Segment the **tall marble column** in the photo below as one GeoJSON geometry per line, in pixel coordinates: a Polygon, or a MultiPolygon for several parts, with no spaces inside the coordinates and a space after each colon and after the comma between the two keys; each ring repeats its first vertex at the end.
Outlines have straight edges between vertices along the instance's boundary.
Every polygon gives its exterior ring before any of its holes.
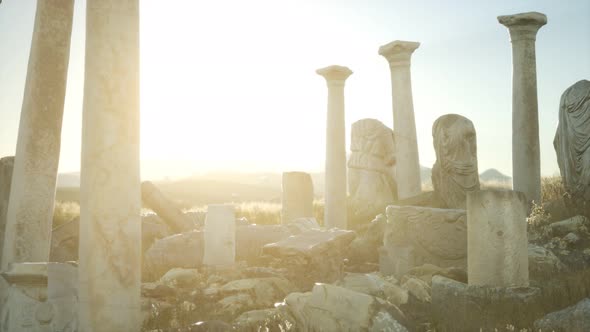
{"type": "Polygon", "coordinates": [[[315,72],[326,79],[328,90],[328,101],[326,141],[325,182],[325,200],[324,223],[325,227],[337,227],[343,229],[347,229],[347,189],[346,166],[345,127],[344,96],[344,91],[345,81],[353,72],[347,67],[333,65],[328,67],[319,69],[315,72]]]}
{"type": "Polygon", "coordinates": [[[386,58],[389,63],[390,67],[392,87],[392,97],[394,128],[394,132],[397,154],[396,175],[398,195],[398,199],[402,199],[415,196],[421,193],[421,183],[419,159],[413,103],[410,66],[412,53],[419,47],[420,43],[416,42],[400,41],[394,41],[380,47],[379,54],[386,58]]]}
{"type": "Polygon", "coordinates": [[[62,1],[38,1],[37,6],[20,121],[10,196],[6,217],[5,239],[2,252],[2,261],[0,269],[5,270],[11,262],[39,262],[48,260],[60,148],[62,123],[69,58],[74,0],[64,0],[62,1]]]}
{"type": "Polygon", "coordinates": [[[79,309],[80,331],[141,331],[140,304],[141,262],[141,222],[140,215],[141,201],[139,156],[139,0],[87,0],[86,17],[86,49],[81,171],[79,273],[79,309]]]}
{"type": "Polygon", "coordinates": [[[547,23],[547,17],[543,14],[535,12],[531,12],[514,15],[499,16],[497,21],[508,28],[512,46],[513,67],[512,82],[512,139],[513,189],[524,193],[529,201],[533,200],[540,204],[541,190],[539,137],[538,111],[535,42],[537,31],[547,23]]]}

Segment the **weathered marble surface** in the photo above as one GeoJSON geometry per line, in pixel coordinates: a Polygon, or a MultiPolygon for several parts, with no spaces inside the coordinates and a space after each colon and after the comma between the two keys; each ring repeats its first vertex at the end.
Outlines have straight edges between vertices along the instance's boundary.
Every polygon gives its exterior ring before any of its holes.
{"type": "Polygon", "coordinates": [[[512,48],[512,61],[513,65],[512,76],[512,151],[513,173],[513,189],[524,193],[528,200],[540,203],[541,190],[538,109],[535,43],[537,31],[547,23],[547,17],[543,14],[535,12],[528,12],[519,14],[502,16],[498,16],[499,23],[507,27],[509,31],[512,48]]]}
{"type": "Polygon", "coordinates": [[[40,331],[78,331],[77,302],[77,268],[69,264],[55,263],[14,263],[2,275],[11,285],[8,291],[8,301],[0,316],[0,331],[40,331]]]}
{"type": "Polygon", "coordinates": [[[207,211],[204,230],[204,254],[203,263],[206,265],[212,265],[216,266],[231,265],[235,263],[236,249],[236,228],[235,213],[233,205],[209,205],[207,211]]]}
{"type": "Polygon", "coordinates": [[[559,108],[559,121],[554,141],[554,145],[563,183],[568,193],[572,196],[570,209],[580,210],[590,217],[590,81],[582,80],[577,82],[564,91],[561,97],[559,108]]]}
{"type": "Polygon", "coordinates": [[[465,267],[467,258],[467,226],[466,211],[458,209],[443,209],[409,206],[389,206],[386,211],[388,221],[383,240],[383,246],[380,250],[380,268],[383,273],[401,276],[410,269],[427,263],[442,267],[465,267]]]}
{"type": "Polygon", "coordinates": [[[288,223],[298,218],[308,218],[313,217],[313,208],[314,190],[312,180],[310,174],[303,172],[284,172],[282,175],[282,201],[281,222],[284,224],[288,223]]]}
{"type": "Polygon", "coordinates": [[[6,216],[6,233],[0,269],[6,269],[11,262],[39,262],[48,261],[61,138],[61,130],[68,68],[74,0],[62,1],[38,1],[37,6],[25,88],[21,113],[9,204],[6,216]]]}
{"type": "Polygon", "coordinates": [[[528,205],[525,195],[521,192],[513,191],[489,190],[468,193],[467,200],[468,240],[468,269],[469,285],[503,287],[528,286],[529,281],[527,226],[526,220],[528,205]]]}
{"type": "MultiPolygon", "coordinates": [[[[3,247],[5,231],[6,221],[6,215],[8,207],[9,198],[12,178],[13,169],[14,161],[14,157],[4,157],[0,159],[0,258],[1,260],[3,247]]],[[[1,299],[2,295],[0,295],[0,303],[1,299]]]]}
{"type": "Polygon", "coordinates": [[[174,232],[179,233],[188,231],[194,229],[195,225],[188,216],[183,213],[179,207],[178,207],[169,199],[150,181],[143,181],[141,185],[142,201],[162,218],[171,228],[174,232]]]}
{"type": "Polygon", "coordinates": [[[440,117],[434,122],[432,130],[433,142],[437,160],[432,169],[432,181],[435,192],[440,200],[444,202],[447,208],[456,209],[466,209],[466,192],[480,190],[477,155],[477,149],[476,132],[472,122],[463,116],[455,114],[447,114],[440,117]]]}
{"type": "Polygon", "coordinates": [[[395,181],[395,167],[396,157],[393,131],[378,120],[372,119],[362,119],[352,124],[351,137],[351,153],[348,161],[349,205],[353,214],[348,218],[359,223],[367,223],[378,214],[382,213],[387,206],[397,199],[397,185],[395,181]]]}
{"type": "Polygon", "coordinates": [[[419,159],[413,103],[410,66],[412,53],[419,47],[420,43],[397,40],[380,47],[379,54],[385,57],[390,65],[392,88],[392,100],[393,110],[395,143],[397,158],[396,176],[398,193],[399,200],[418,195],[421,191],[421,183],[419,159]]]}
{"type": "Polygon", "coordinates": [[[345,117],[344,92],[345,80],[353,73],[349,68],[340,66],[331,66],[316,70],[318,75],[323,76],[326,80],[328,88],[328,102],[326,138],[325,185],[325,201],[324,222],[326,227],[337,227],[343,229],[347,229],[347,188],[345,132],[345,117]]]}
{"type": "Polygon", "coordinates": [[[139,331],[141,327],[140,301],[141,269],[141,198],[139,161],[139,0],[88,0],[86,6],[86,47],[80,198],[80,241],[79,260],[79,318],[81,331],[139,331]]]}

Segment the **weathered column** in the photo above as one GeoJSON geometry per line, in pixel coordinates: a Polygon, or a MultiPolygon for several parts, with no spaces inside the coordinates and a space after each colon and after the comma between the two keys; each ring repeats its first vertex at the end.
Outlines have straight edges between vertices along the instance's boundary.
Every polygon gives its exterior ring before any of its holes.
{"type": "Polygon", "coordinates": [[[207,211],[204,230],[205,247],[203,260],[203,264],[214,266],[228,266],[235,263],[235,258],[236,228],[234,207],[231,205],[220,204],[216,205],[209,205],[207,211]]]}
{"type": "Polygon", "coordinates": [[[142,198],[143,202],[155,212],[172,228],[174,232],[179,233],[194,229],[194,224],[189,217],[184,214],[181,209],[176,206],[174,202],[169,199],[150,181],[143,181],[141,185],[142,198]]]}
{"type": "Polygon", "coordinates": [[[64,0],[62,1],[38,1],[37,6],[21,113],[9,204],[6,217],[5,241],[3,247],[1,269],[6,269],[11,262],[40,262],[48,260],[60,148],[62,119],[63,115],[69,57],[74,0],[64,0]]]}
{"type": "Polygon", "coordinates": [[[328,103],[327,120],[326,143],[325,178],[325,200],[324,223],[325,227],[337,227],[343,229],[347,229],[347,189],[346,166],[345,127],[344,96],[344,92],[345,80],[353,73],[349,68],[340,66],[330,66],[315,71],[326,79],[328,88],[328,103]]]}
{"type": "Polygon", "coordinates": [[[513,174],[513,189],[524,192],[528,200],[540,203],[541,191],[538,112],[535,43],[537,31],[548,22],[545,15],[537,12],[525,13],[498,17],[498,21],[509,29],[512,46],[513,67],[512,88],[512,152],[513,174]]]}
{"type": "Polygon", "coordinates": [[[386,58],[389,63],[390,67],[392,87],[392,101],[393,111],[395,144],[397,153],[396,175],[398,195],[398,199],[402,199],[415,196],[421,193],[421,183],[419,159],[413,103],[410,66],[412,53],[419,47],[420,43],[416,42],[400,41],[395,41],[380,47],[379,54],[386,58]]]}
{"type": "Polygon", "coordinates": [[[282,203],[281,220],[283,224],[287,223],[298,218],[306,218],[313,217],[313,197],[314,193],[312,180],[310,174],[303,172],[284,172],[282,175],[282,203]]]}
{"type": "Polygon", "coordinates": [[[526,220],[528,205],[525,195],[521,192],[497,190],[483,190],[467,192],[467,227],[468,239],[467,243],[468,267],[468,277],[469,285],[475,285],[499,287],[522,286],[529,286],[527,225],[526,220]]]}
{"type": "Polygon", "coordinates": [[[80,331],[139,331],[141,327],[140,305],[141,261],[141,221],[140,217],[141,201],[139,159],[139,0],[88,0],[86,20],[86,51],[81,171],[79,271],[80,331]]]}

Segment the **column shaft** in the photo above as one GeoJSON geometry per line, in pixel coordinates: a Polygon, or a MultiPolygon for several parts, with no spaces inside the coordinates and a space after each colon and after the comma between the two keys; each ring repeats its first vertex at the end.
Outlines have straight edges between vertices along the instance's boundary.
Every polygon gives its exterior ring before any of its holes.
{"type": "Polygon", "coordinates": [[[81,173],[81,197],[79,263],[79,315],[81,331],[139,331],[141,327],[140,304],[141,266],[141,221],[140,216],[141,200],[139,163],[139,0],[88,0],[86,24],[86,53],[81,173]]]}
{"type": "Polygon", "coordinates": [[[19,129],[10,196],[6,217],[7,222],[1,268],[5,270],[11,262],[40,262],[49,260],[49,252],[58,166],[60,150],[61,132],[69,56],[74,0],[62,1],[38,1],[37,6],[19,129]]]}

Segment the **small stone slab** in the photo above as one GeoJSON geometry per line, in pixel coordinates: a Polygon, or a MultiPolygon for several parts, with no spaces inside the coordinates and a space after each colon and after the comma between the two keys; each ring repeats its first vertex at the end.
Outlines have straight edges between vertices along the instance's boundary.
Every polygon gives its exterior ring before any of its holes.
{"type": "Polygon", "coordinates": [[[263,249],[264,253],[277,257],[286,256],[302,255],[307,256],[315,256],[333,247],[345,248],[356,236],[355,232],[346,230],[336,229],[328,230],[310,230],[297,235],[291,236],[278,242],[265,245],[263,249]]]}

